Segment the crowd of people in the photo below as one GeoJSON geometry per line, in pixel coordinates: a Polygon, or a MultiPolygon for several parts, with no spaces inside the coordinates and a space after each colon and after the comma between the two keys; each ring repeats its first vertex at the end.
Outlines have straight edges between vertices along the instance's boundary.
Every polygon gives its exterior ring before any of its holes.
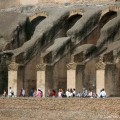
{"type": "Polygon", "coordinates": [[[107,96],[105,90],[106,89],[102,89],[99,94],[98,96],[96,93],[96,92],[90,89],[88,91],[86,88],[82,88],[84,89],[80,92],[76,92],[76,91],[75,87],[74,89],[67,89],[65,92],[63,89],[59,89],[58,93],[57,94],[55,90],[51,91],[53,92],[49,91],[48,93],[48,97],[57,97],[61,98],[64,97],[62,98],[66,97],[69,98],[74,97],[89,98],[106,98],[107,96]]]}
{"type": "Polygon", "coordinates": [[[49,93],[48,96],[49,97],[59,97],[60,98],[65,97],[69,98],[74,97],[81,97],[86,98],[84,97],[96,98],[97,96],[97,94],[91,90],[87,91],[89,90],[85,89],[84,87],[82,92],[78,92],[77,94],[75,87],[74,89],[70,88],[72,89],[67,89],[65,92],[63,89],[59,89],[58,94],[54,91],[56,90],[54,90],[51,92],[47,92],[49,93]]]}
{"type": "MultiPolygon", "coordinates": [[[[89,89],[88,91],[86,88],[82,88],[84,89],[80,92],[76,92],[76,91],[75,87],[74,89],[70,88],[72,89],[67,89],[65,92],[63,89],[59,89],[59,91],[57,92],[54,90],[50,91],[52,90],[48,90],[48,94],[47,97],[51,97],[66,98],[78,97],[85,98],[106,98],[107,96],[105,90],[106,89],[102,89],[99,94],[98,96],[95,91],[89,89]]],[[[32,89],[30,90],[29,97],[41,97],[42,99],[43,95],[43,91],[39,88],[38,90],[36,89],[32,89]]],[[[26,95],[25,90],[23,87],[20,91],[19,97],[25,97],[26,95]]],[[[15,97],[14,92],[10,86],[9,90],[8,97],[15,97]]],[[[6,91],[4,91],[3,96],[6,97],[7,95],[6,91]]]]}

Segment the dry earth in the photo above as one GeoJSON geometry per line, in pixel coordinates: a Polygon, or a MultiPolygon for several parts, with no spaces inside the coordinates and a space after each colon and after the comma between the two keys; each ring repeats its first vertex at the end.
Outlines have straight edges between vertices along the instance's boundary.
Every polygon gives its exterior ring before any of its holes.
{"type": "Polygon", "coordinates": [[[65,98],[67,99],[59,98],[17,98],[0,98],[0,120],[106,120],[110,119],[113,120],[120,120],[120,98],[111,98],[101,99],[95,98],[97,99],[85,98],[65,98]]]}

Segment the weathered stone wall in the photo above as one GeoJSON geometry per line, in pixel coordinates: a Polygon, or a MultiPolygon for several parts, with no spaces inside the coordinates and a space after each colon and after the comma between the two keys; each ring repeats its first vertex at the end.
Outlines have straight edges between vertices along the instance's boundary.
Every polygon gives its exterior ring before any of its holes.
{"type": "Polygon", "coordinates": [[[11,7],[20,5],[20,0],[0,0],[0,9],[8,8],[11,7]]]}
{"type": "Polygon", "coordinates": [[[21,5],[40,5],[45,3],[49,4],[47,3],[55,3],[59,4],[68,3],[87,3],[91,2],[89,3],[94,2],[100,3],[103,2],[101,3],[106,2],[114,2],[117,0],[0,0],[0,9],[2,9],[11,7],[21,5]]]}
{"type": "Polygon", "coordinates": [[[115,2],[115,0],[38,0],[39,3],[83,3],[96,2],[94,3],[98,2],[96,3],[107,2],[115,2]]]}
{"type": "Polygon", "coordinates": [[[40,0],[20,0],[20,4],[25,5],[32,5],[30,4],[35,5],[39,2],[39,1],[40,0]]]}

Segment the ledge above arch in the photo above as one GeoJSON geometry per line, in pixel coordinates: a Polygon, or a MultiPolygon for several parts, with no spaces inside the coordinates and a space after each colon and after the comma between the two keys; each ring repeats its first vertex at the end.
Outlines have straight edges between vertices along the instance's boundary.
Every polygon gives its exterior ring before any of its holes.
{"type": "Polygon", "coordinates": [[[69,16],[70,17],[74,15],[78,15],[77,14],[82,16],[84,13],[85,12],[81,9],[78,9],[70,11],[69,16]]]}
{"type": "Polygon", "coordinates": [[[47,18],[45,17],[49,17],[48,16],[47,12],[43,12],[45,11],[37,13],[36,13],[33,15],[29,16],[29,18],[30,22],[37,18],[37,17],[41,17],[40,16],[47,18]]]}
{"type": "Polygon", "coordinates": [[[120,9],[120,7],[118,6],[111,6],[107,8],[103,10],[102,9],[101,15],[99,21],[100,21],[102,17],[106,14],[110,12],[116,12],[117,13],[120,9]]]}

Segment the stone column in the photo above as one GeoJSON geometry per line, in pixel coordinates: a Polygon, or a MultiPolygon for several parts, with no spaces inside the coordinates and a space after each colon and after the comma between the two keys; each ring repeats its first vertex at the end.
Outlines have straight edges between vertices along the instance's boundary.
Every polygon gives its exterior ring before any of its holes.
{"type": "Polygon", "coordinates": [[[67,89],[74,88],[76,88],[76,68],[77,64],[75,63],[71,63],[67,64],[67,89]]]}
{"type": "Polygon", "coordinates": [[[42,63],[40,64],[39,64],[35,67],[37,67],[37,89],[40,88],[41,89],[43,93],[43,97],[47,96],[49,88],[50,89],[52,89],[53,85],[53,83],[51,82],[53,82],[52,78],[53,74],[53,69],[52,68],[54,67],[50,66],[49,66],[43,63],[42,63]]]}
{"type": "Polygon", "coordinates": [[[0,94],[3,94],[4,90],[7,90],[8,84],[8,70],[6,62],[6,58],[3,56],[1,56],[0,70],[0,94]]]}
{"type": "Polygon", "coordinates": [[[15,61],[13,61],[8,67],[8,96],[9,94],[9,88],[11,87],[14,92],[14,95],[17,96],[18,94],[18,72],[19,64],[15,63],[15,61]]]}
{"type": "Polygon", "coordinates": [[[105,88],[105,62],[104,64],[103,59],[101,56],[99,59],[99,62],[96,63],[96,93],[99,95],[101,89],[105,88]]]}
{"type": "Polygon", "coordinates": [[[85,66],[84,64],[77,64],[73,62],[74,63],[71,63],[67,64],[67,89],[74,88],[75,88],[77,92],[81,91],[83,87],[84,74],[84,70],[85,66]]]}
{"type": "Polygon", "coordinates": [[[108,63],[110,64],[106,64],[106,68],[105,77],[105,89],[108,96],[116,96],[117,83],[115,78],[116,66],[115,64],[111,63],[112,64],[108,63]]]}
{"type": "Polygon", "coordinates": [[[76,68],[76,91],[78,92],[83,90],[84,84],[84,73],[85,65],[83,64],[78,64],[76,68]]]}
{"type": "Polygon", "coordinates": [[[73,55],[70,56],[70,61],[68,65],[67,63],[67,89],[70,88],[68,89],[73,88],[75,88],[77,92],[82,91],[83,87],[84,83],[83,85],[84,81],[84,71],[85,65],[83,59],[84,55],[83,57],[83,54],[80,54],[75,56],[73,55]],[[75,63],[76,62],[78,63],[75,63]]]}

